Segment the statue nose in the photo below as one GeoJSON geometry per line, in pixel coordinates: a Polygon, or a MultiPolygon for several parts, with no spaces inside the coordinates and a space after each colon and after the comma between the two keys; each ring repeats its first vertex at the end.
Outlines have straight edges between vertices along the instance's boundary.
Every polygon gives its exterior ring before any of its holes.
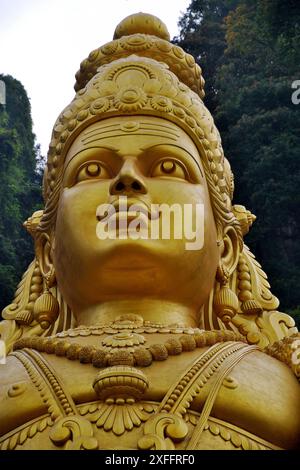
{"type": "Polygon", "coordinates": [[[134,163],[131,159],[127,159],[124,163],[118,175],[112,182],[110,186],[110,194],[134,193],[146,194],[147,190],[141,174],[137,170],[134,163]]]}

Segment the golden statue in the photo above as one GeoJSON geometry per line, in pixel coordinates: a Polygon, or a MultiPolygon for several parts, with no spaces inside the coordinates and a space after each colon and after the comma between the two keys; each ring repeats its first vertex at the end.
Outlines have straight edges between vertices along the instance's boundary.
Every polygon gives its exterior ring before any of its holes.
{"type": "Polygon", "coordinates": [[[272,295],[265,273],[243,241],[255,218],[247,209],[232,203],[234,187],[230,166],[223,153],[220,137],[211,115],[203,104],[204,86],[201,70],[192,57],[171,43],[166,27],[158,18],[140,13],[126,18],[116,28],[114,40],[91,52],[76,75],[76,96],[60,115],[54,126],[43,183],[45,210],[36,212],[24,223],[35,241],[35,257],[18,286],[13,303],[4,309],[0,330],[8,352],[6,365],[0,365],[0,449],[188,449],[293,449],[300,444],[300,405],[299,368],[300,338],[292,318],[276,310],[280,302],[272,295]],[[190,206],[194,215],[202,208],[202,245],[196,249],[187,249],[188,235],[174,236],[178,226],[174,223],[169,239],[163,237],[147,238],[149,225],[160,219],[160,211],[149,222],[150,208],[162,204],[180,209],[190,206]],[[119,223],[115,236],[101,239],[98,230],[106,215],[97,210],[103,203],[116,210],[109,218],[119,223]],[[132,205],[140,211],[138,237],[124,237],[124,230],[134,221],[132,205]]]}

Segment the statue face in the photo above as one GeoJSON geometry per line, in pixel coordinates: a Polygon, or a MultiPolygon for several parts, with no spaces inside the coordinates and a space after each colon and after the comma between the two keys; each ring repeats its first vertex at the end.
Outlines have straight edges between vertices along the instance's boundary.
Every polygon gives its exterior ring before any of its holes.
{"type": "MultiPolygon", "coordinates": [[[[150,297],[185,303],[196,308],[201,306],[212,288],[219,258],[216,230],[207,186],[198,150],[189,136],[178,126],[166,120],[151,116],[123,116],[110,118],[91,125],[76,138],[68,152],[65,163],[62,189],[59,202],[53,249],[54,265],[59,287],[65,299],[75,313],[80,308],[110,300],[150,297]],[[184,204],[191,204],[194,212],[197,204],[204,204],[204,244],[200,250],[186,250],[187,239],[184,234],[181,239],[174,239],[174,228],[171,223],[171,239],[103,239],[97,237],[97,208],[102,204],[113,204],[117,209],[120,196],[127,196],[128,207],[134,203],[145,210],[153,204],[176,204],[183,208],[184,204]]],[[[112,217],[119,220],[125,215],[123,211],[112,217]]]]}

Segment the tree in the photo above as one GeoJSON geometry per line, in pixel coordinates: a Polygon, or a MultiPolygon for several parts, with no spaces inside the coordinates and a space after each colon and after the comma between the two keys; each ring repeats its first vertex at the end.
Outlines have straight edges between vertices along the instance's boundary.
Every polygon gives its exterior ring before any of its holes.
{"type": "Polygon", "coordinates": [[[218,99],[218,91],[216,85],[216,72],[222,61],[226,47],[226,40],[225,36],[226,30],[224,20],[231,9],[237,2],[237,0],[192,0],[186,12],[180,19],[178,24],[180,29],[179,36],[172,40],[182,47],[187,52],[194,56],[197,63],[201,66],[206,83],[205,88],[206,97],[205,100],[206,105],[213,115],[214,113],[218,99]]]}
{"type": "Polygon", "coordinates": [[[6,85],[6,108],[0,104],[0,203],[1,207],[0,222],[0,309],[7,305],[13,298],[14,291],[20,278],[26,267],[33,258],[33,248],[31,239],[22,226],[23,222],[31,215],[33,211],[41,206],[41,174],[36,169],[37,149],[34,144],[35,137],[32,132],[32,125],[30,103],[26,93],[21,83],[9,76],[0,76],[6,85]]]}
{"type": "Polygon", "coordinates": [[[236,183],[238,200],[256,213],[260,222],[253,229],[248,241],[263,264],[271,279],[273,289],[280,299],[282,308],[287,309],[296,308],[300,303],[300,292],[298,288],[300,280],[300,248],[296,238],[300,228],[300,195],[299,191],[300,173],[298,161],[300,149],[300,117],[299,110],[291,101],[291,84],[299,76],[300,50],[296,47],[300,32],[300,4],[292,0],[284,2],[264,0],[248,1],[240,1],[239,6],[228,14],[226,20],[226,39],[227,45],[222,64],[218,71],[216,80],[220,91],[220,97],[216,112],[216,119],[223,137],[225,151],[230,157],[233,169],[237,176],[236,183]],[[285,2],[285,10],[281,7],[285,2]]]}
{"type": "Polygon", "coordinates": [[[300,303],[300,291],[298,287],[300,280],[300,247],[297,239],[300,226],[300,169],[298,164],[300,151],[300,111],[291,101],[292,81],[299,79],[300,47],[300,3],[296,0],[240,0],[231,2],[210,0],[202,1],[192,1],[180,24],[179,45],[191,44],[191,51],[198,59],[203,69],[208,88],[207,104],[214,116],[222,137],[225,154],[230,160],[236,179],[235,200],[245,205],[259,217],[246,240],[268,273],[274,293],[281,299],[281,309],[295,312],[300,303]],[[213,17],[214,25],[211,30],[206,26],[213,17]],[[208,53],[213,63],[209,65],[208,53]]]}

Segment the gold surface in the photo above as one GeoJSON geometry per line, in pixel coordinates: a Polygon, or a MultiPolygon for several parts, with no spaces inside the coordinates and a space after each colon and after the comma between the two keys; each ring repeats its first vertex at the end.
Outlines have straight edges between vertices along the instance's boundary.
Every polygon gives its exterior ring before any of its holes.
{"type": "Polygon", "coordinates": [[[171,44],[166,27],[158,18],[140,13],[127,18],[118,25],[113,41],[91,52],[77,73],[74,99],[61,113],[54,126],[43,183],[45,209],[34,213],[24,224],[35,241],[35,257],[18,286],[13,303],[4,309],[0,332],[9,352],[7,363],[0,368],[0,449],[244,449],[296,449],[300,438],[299,335],[291,317],[276,310],[280,302],[272,295],[265,273],[243,241],[256,217],[244,207],[232,203],[234,189],[233,176],[212,117],[202,102],[204,81],[194,59],[180,48],[171,44]],[[99,239],[96,234],[98,205],[104,204],[120,205],[120,196],[127,196],[129,204],[139,204],[147,213],[152,204],[191,204],[194,216],[197,203],[204,206],[204,244],[200,250],[186,250],[186,237],[176,238],[173,226],[170,239],[99,239]]]}

